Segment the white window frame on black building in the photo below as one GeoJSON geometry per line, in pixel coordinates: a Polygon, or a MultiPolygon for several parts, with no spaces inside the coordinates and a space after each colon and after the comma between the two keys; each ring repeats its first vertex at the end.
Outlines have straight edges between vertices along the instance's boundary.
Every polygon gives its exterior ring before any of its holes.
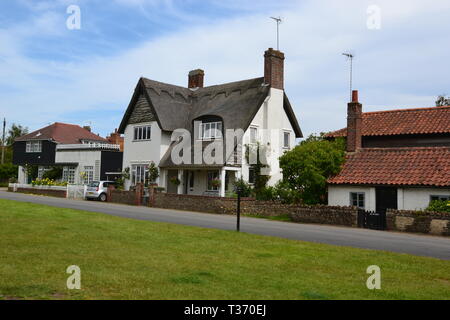
{"type": "Polygon", "coordinates": [[[27,141],[26,144],[26,153],[38,153],[42,152],[42,141],[27,141]]]}
{"type": "Polygon", "coordinates": [[[142,126],[138,126],[134,127],[133,140],[134,141],[147,141],[151,140],[151,125],[146,125],[142,126]]]}

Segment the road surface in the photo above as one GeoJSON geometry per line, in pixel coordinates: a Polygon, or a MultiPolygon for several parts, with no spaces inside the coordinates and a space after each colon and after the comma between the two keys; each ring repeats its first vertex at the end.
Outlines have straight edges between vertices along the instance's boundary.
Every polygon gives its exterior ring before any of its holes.
{"type": "MultiPolygon", "coordinates": [[[[241,231],[254,234],[272,236],[297,240],[342,246],[389,251],[436,258],[450,260],[450,238],[444,237],[391,232],[333,226],[271,221],[271,220],[243,217],[241,221],[241,231]]],[[[49,197],[29,195],[0,191],[0,198],[18,201],[35,203],[57,207],[75,209],[102,213],[127,218],[152,221],[226,230],[235,230],[237,217],[229,215],[221,215],[143,207],[130,206],[92,201],[73,200],[49,197]]]]}

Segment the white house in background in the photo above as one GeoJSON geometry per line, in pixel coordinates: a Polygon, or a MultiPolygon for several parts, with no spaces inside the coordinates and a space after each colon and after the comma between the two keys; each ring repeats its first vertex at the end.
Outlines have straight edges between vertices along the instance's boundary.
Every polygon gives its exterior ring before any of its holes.
{"type": "Polygon", "coordinates": [[[382,212],[387,209],[414,210],[421,210],[426,208],[432,200],[450,200],[450,106],[425,108],[392,110],[362,113],[362,106],[358,101],[358,95],[356,90],[353,95],[353,101],[348,104],[348,113],[347,128],[342,129],[328,134],[328,138],[347,137],[347,159],[340,173],[328,181],[328,205],[346,206],[351,205],[370,211],[382,212]]]}
{"type": "Polygon", "coordinates": [[[153,161],[159,169],[160,175],[156,182],[168,192],[181,194],[225,196],[227,191],[231,191],[233,181],[241,177],[251,183],[254,175],[246,160],[245,153],[246,146],[260,142],[267,151],[268,173],[270,177],[269,184],[272,185],[282,178],[278,158],[286,151],[294,147],[296,139],[302,137],[301,130],[291,105],[284,91],[284,53],[269,48],[264,54],[264,77],[205,87],[203,70],[194,70],[189,73],[188,88],[163,83],[143,78],[139,80],[130,103],[123,118],[118,132],[124,134],[124,149],[123,168],[129,168],[131,176],[124,186],[128,188],[138,183],[147,181],[148,167],[153,161]],[[182,163],[174,162],[171,156],[183,139],[172,141],[172,133],[178,129],[184,129],[191,134],[190,151],[182,157],[187,160],[182,163]],[[213,151],[223,153],[223,161],[212,163],[202,158],[198,159],[194,154],[194,148],[210,149],[213,141],[223,141],[223,149],[213,151]],[[244,135],[239,138],[233,150],[226,150],[228,129],[242,129],[244,135]],[[212,183],[216,179],[220,179],[220,185],[212,183]]]}
{"type": "Polygon", "coordinates": [[[79,184],[88,183],[94,180],[106,180],[108,172],[121,172],[122,158],[123,154],[120,150],[120,146],[111,143],[107,140],[97,135],[92,133],[90,127],[81,127],[76,125],[61,123],[58,122],[30,133],[16,139],[13,145],[13,163],[19,166],[18,173],[18,182],[22,184],[30,183],[31,178],[27,174],[26,165],[38,166],[38,178],[42,178],[45,172],[53,167],[62,167],[62,180],[66,181],[70,184],[79,184]]]}

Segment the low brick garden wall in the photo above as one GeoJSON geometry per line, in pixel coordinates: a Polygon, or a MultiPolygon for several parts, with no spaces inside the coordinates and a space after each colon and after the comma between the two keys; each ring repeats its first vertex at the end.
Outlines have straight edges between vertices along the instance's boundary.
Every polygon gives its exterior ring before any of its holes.
{"type": "Polygon", "coordinates": [[[40,188],[25,188],[19,187],[14,191],[14,188],[10,187],[8,187],[8,191],[10,192],[16,192],[28,194],[40,195],[56,197],[62,198],[66,198],[67,196],[67,191],[65,190],[59,190],[40,188]]]}
{"type": "MultiPolygon", "coordinates": [[[[348,207],[312,206],[288,205],[271,201],[260,201],[250,198],[243,198],[241,201],[241,213],[246,214],[265,217],[285,215],[289,215],[294,222],[325,224],[348,226],[353,227],[357,227],[357,209],[348,207]]],[[[185,195],[181,195],[165,193],[155,193],[153,206],[160,208],[222,214],[236,214],[236,198],[224,198],[203,196],[185,195]]]]}
{"type": "Polygon", "coordinates": [[[386,216],[388,230],[407,232],[420,233],[450,236],[450,213],[422,212],[414,211],[394,210],[388,209],[386,216]]]}
{"type": "Polygon", "coordinates": [[[137,205],[136,198],[136,192],[134,191],[121,191],[123,190],[110,189],[108,192],[107,197],[107,201],[113,203],[117,203],[131,205],[137,205]]]}

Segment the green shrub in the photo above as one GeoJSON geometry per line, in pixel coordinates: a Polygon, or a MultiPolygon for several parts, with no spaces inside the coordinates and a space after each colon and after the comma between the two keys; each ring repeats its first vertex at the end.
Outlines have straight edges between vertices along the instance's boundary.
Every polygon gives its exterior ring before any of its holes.
{"type": "Polygon", "coordinates": [[[275,185],[274,190],[274,196],[275,198],[283,203],[288,204],[297,203],[301,202],[301,196],[299,192],[291,188],[288,182],[284,181],[280,181],[275,185]]]}
{"type": "Polygon", "coordinates": [[[8,179],[14,178],[12,179],[17,178],[18,172],[18,167],[10,163],[7,163],[0,165],[0,181],[2,182],[6,182],[10,180],[8,179]]]}
{"type": "Polygon", "coordinates": [[[234,187],[236,191],[239,188],[241,188],[241,196],[244,197],[250,197],[252,193],[252,188],[250,184],[249,184],[241,178],[242,179],[239,179],[234,182],[234,187]]]}
{"type": "Polygon", "coordinates": [[[53,167],[49,170],[44,172],[43,176],[43,179],[56,180],[58,180],[62,178],[63,170],[63,168],[59,166],[60,167],[53,167]]]}
{"type": "Polygon", "coordinates": [[[429,205],[426,210],[426,211],[437,212],[449,212],[450,214],[450,201],[446,201],[434,200],[435,201],[431,201],[429,205]]]}
{"type": "Polygon", "coordinates": [[[256,194],[256,198],[257,200],[266,201],[272,201],[276,199],[275,188],[270,186],[268,187],[264,187],[257,191],[256,194]]]}

